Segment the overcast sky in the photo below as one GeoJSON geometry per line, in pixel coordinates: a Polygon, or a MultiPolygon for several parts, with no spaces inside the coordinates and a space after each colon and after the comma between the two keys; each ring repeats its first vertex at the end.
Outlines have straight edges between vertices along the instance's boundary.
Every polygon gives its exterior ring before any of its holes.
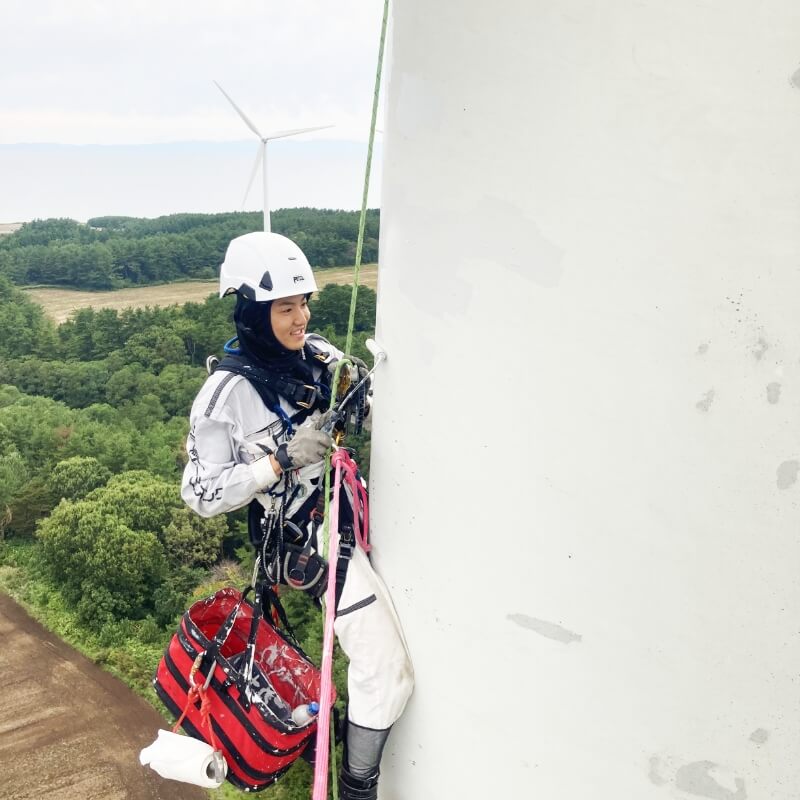
{"type": "MultiPolygon", "coordinates": [[[[211,81],[217,79],[262,132],[332,123],[336,128],[270,145],[272,207],[299,205],[358,207],[363,176],[363,146],[367,138],[383,2],[379,0],[227,0],[131,0],[117,4],[84,0],[3,0],[0,17],[0,222],[63,214],[78,218],[105,213],[159,214],[177,210],[234,210],[240,207],[256,148],[254,138],[211,81]],[[216,142],[201,158],[196,147],[153,148],[140,146],[179,142],[216,142]],[[205,157],[219,161],[208,166],[208,182],[204,189],[201,172],[205,157]],[[74,147],[19,147],[31,143],[69,145],[74,147]],[[131,171],[141,179],[131,184],[131,171]],[[252,137],[251,150],[242,143],[252,137]],[[102,149],[75,146],[104,145],[102,149]]],[[[247,207],[259,208],[260,198],[254,190],[247,207]]]]}

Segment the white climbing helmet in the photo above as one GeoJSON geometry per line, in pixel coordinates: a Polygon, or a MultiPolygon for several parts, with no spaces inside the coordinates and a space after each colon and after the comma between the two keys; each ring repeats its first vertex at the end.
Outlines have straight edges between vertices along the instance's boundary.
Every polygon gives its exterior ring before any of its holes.
{"type": "Polygon", "coordinates": [[[220,272],[220,298],[232,291],[237,291],[249,299],[261,302],[317,291],[317,286],[308,260],[296,244],[284,236],[269,232],[253,232],[234,238],[229,244],[220,272]]]}

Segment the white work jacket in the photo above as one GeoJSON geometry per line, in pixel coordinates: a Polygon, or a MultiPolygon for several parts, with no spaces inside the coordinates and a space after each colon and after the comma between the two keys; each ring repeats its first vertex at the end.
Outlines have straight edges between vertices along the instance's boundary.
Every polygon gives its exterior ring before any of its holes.
{"type": "MultiPolygon", "coordinates": [[[[273,451],[286,440],[285,425],[279,416],[267,407],[256,390],[244,376],[218,369],[209,376],[195,399],[190,414],[190,430],[187,442],[188,462],[184,471],[181,489],[182,499],[201,516],[209,517],[241,508],[256,499],[268,509],[283,495],[287,482],[276,476],[263,446],[273,451]]],[[[322,461],[292,472],[290,494],[294,497],[283,513],[288,520],[318,484],[325,466],[322,461]]],[[[305,339],[329,354],[328,365],[342,357],[342,353],[320,336],[310,333],[305,339]]],[[[280,405],[290,419],[297,411],[281,396],[280,405]]],[[[315,411],[303,424],[311,424],[321,412],[315,411]]],[[[314,365],[315,378],[319,376],[325,367],[314,365]]]]}

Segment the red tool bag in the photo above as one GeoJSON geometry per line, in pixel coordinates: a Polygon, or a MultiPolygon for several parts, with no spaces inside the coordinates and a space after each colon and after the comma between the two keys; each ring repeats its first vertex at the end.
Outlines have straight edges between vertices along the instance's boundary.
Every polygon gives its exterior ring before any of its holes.
{"type": "Polygon", "coordinates": [[[252,604],[236,589],[226,588],[192,605],[184,615],[178,630],[171,640],[159,665],[153,682],[157,695],[177,718],[186,710],[181,724],[187,734],[220,748],[228,763],[227,779],[239,788],[249,791],[260,791],[275,782],[303,751],[317,727],[315,718],[303,725],[296,725],[291,718],[291,710],[301,704],[319,700],[320,692],[320,673],[304,654],[264,618],[260,584],[252,604]],[[192,685],[199,686],[206,701],[203,712],[196,693],[189,699],[192,685]],[[212,735],[205,720],[210,721],[212,735]]]}

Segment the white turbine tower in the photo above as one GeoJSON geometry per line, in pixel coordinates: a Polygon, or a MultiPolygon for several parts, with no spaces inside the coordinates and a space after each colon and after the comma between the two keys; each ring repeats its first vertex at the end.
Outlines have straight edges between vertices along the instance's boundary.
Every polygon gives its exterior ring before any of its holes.
{"type": "Polygon", "coordinates": [[[332,125],[328,125],[277,131],[264,136],[222,87],[218,82],[212,81],[229,102],[250,130],[259,138],[260,142],[243,200],[245,204],[260,164],[262,171],[263,193],[263,206],[264,230],[268,232],[271,230],[268,194],[267,143],[272,140],[333,127],[332,125]]]}

